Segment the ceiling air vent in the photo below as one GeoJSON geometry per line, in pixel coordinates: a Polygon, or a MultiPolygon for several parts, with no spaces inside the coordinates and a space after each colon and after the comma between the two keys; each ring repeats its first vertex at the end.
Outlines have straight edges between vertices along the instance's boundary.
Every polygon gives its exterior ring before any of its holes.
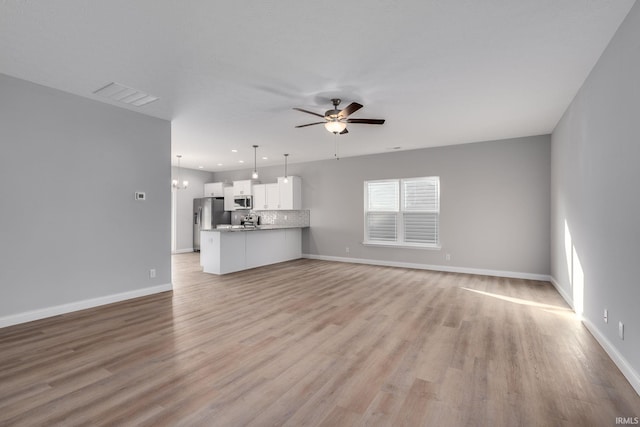
{"type": "Polygon", "coordinates": [[[93,92],[95,94],[117,101],[127,104],[139,107],[155,101],[159,99],[158,97],[150,95],[141,91],[113,82],[93,92]]]}

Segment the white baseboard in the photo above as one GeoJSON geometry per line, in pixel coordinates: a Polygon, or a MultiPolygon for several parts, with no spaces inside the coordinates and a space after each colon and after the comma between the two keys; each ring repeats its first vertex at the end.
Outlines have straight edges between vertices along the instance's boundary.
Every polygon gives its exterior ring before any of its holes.
{"type": "Polygon", "coordinates": [[[193,248],[185,248],[183,249],[178,249],[172,252],[172,254],[190,253],[194,252],[193,248]]]}
{"type": "Polygon", "coordinates": [[[139,289],[131,291],[94,298],[46,308],[0,317],[0,328],[41,319],[108,304],[153,294],[172,290],[172,283],[139,289]]]}
{"type": "Polygon", "coordinates": [[[583,317],[582,321],[585,326],[602,347],[632,386],[638,395],[640,395],[640,376],[627,361],[618,351],[614,345],[605,337],[591,321],[583,317]]]}
{"type": "Polygon", "coordinates": [[[517,272],[470,268],[451,266],[432,265],[381,260],[365,259],[342,257],[308,254],[302,254],[303,258],[331,261],[353,263],[375,265],[407,268],[459,273],[491,276],[524,279],[542,281],[550,281],[550,275],[517,272]]]}
{"type": "MultiPolygon", "coordinates": [[[[627,379],[636,392],[640,395],[640,376],[627,361],[618,351],[614,345],[606,338],[592,322],[583,316],[577,315],[582,322],[592,335],[605,351],[627,379]]],[[[573,298],[564,289],[554,277],[550,275],[549,280],[558,292],[573,310],[573,298]]]]}

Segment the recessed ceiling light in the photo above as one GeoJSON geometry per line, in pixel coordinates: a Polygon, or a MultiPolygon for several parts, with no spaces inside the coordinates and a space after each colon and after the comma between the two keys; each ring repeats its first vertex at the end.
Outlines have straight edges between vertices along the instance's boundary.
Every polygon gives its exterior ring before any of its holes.
{"type": "Polygon", "coordinates": [[[95,94],[117,101],[130,105],[139,107],[155,101],[159,99],[158,97],[145,93],[139,90],[127,87],[118,83],[113,82],[93,92],[95,94]]]}
{"type": "Polygon", "coordinates": [[[268,160],[268,157],[264,156],[266,157],[262,157],[263,160],[268,160]]]}
{"type": "Polygon", "coordinates": [[[239,151],[237,149],[233,149],[231,150],[233,153],[237,153],[239,151]]]}
{"type": "Polygon", "coordinates": [[[244,163],[244,160],[239,160],[239,163],[244,163]]]}
{"type": "Polygon", "coordinates": [[[200,169],[203,169],[205,167],[201,165],[197,167],[200,169]]]}
{"type": "Polygon", "coordinates": [[[222,163],[218,163],[217,166],[223,166],[223,164],[222,163]]]}

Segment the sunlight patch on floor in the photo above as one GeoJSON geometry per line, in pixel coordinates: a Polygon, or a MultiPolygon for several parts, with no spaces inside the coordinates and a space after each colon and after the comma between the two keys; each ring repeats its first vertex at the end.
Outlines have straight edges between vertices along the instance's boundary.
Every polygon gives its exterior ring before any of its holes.
{"type": "Polygon", "coordinates": [[[461,289],[502,300],[521,305],[529,306],[542,309],[546,311],[561,314],[573,314],[573,310],[567,307],[558,306],[554,305],[541,303],[524,299],[506,296],[488,292],[462,287],[461,289]]]}

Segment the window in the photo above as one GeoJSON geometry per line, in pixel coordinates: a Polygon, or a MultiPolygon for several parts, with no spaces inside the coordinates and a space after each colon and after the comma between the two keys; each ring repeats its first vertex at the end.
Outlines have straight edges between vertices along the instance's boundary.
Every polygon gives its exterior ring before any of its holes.
{"type": "Polygon", "coordinates": [[[365,181],[365,244],[373,244],[418,247],[439,247],[439,177],[422,177],[417,178],[365,181]]]}

